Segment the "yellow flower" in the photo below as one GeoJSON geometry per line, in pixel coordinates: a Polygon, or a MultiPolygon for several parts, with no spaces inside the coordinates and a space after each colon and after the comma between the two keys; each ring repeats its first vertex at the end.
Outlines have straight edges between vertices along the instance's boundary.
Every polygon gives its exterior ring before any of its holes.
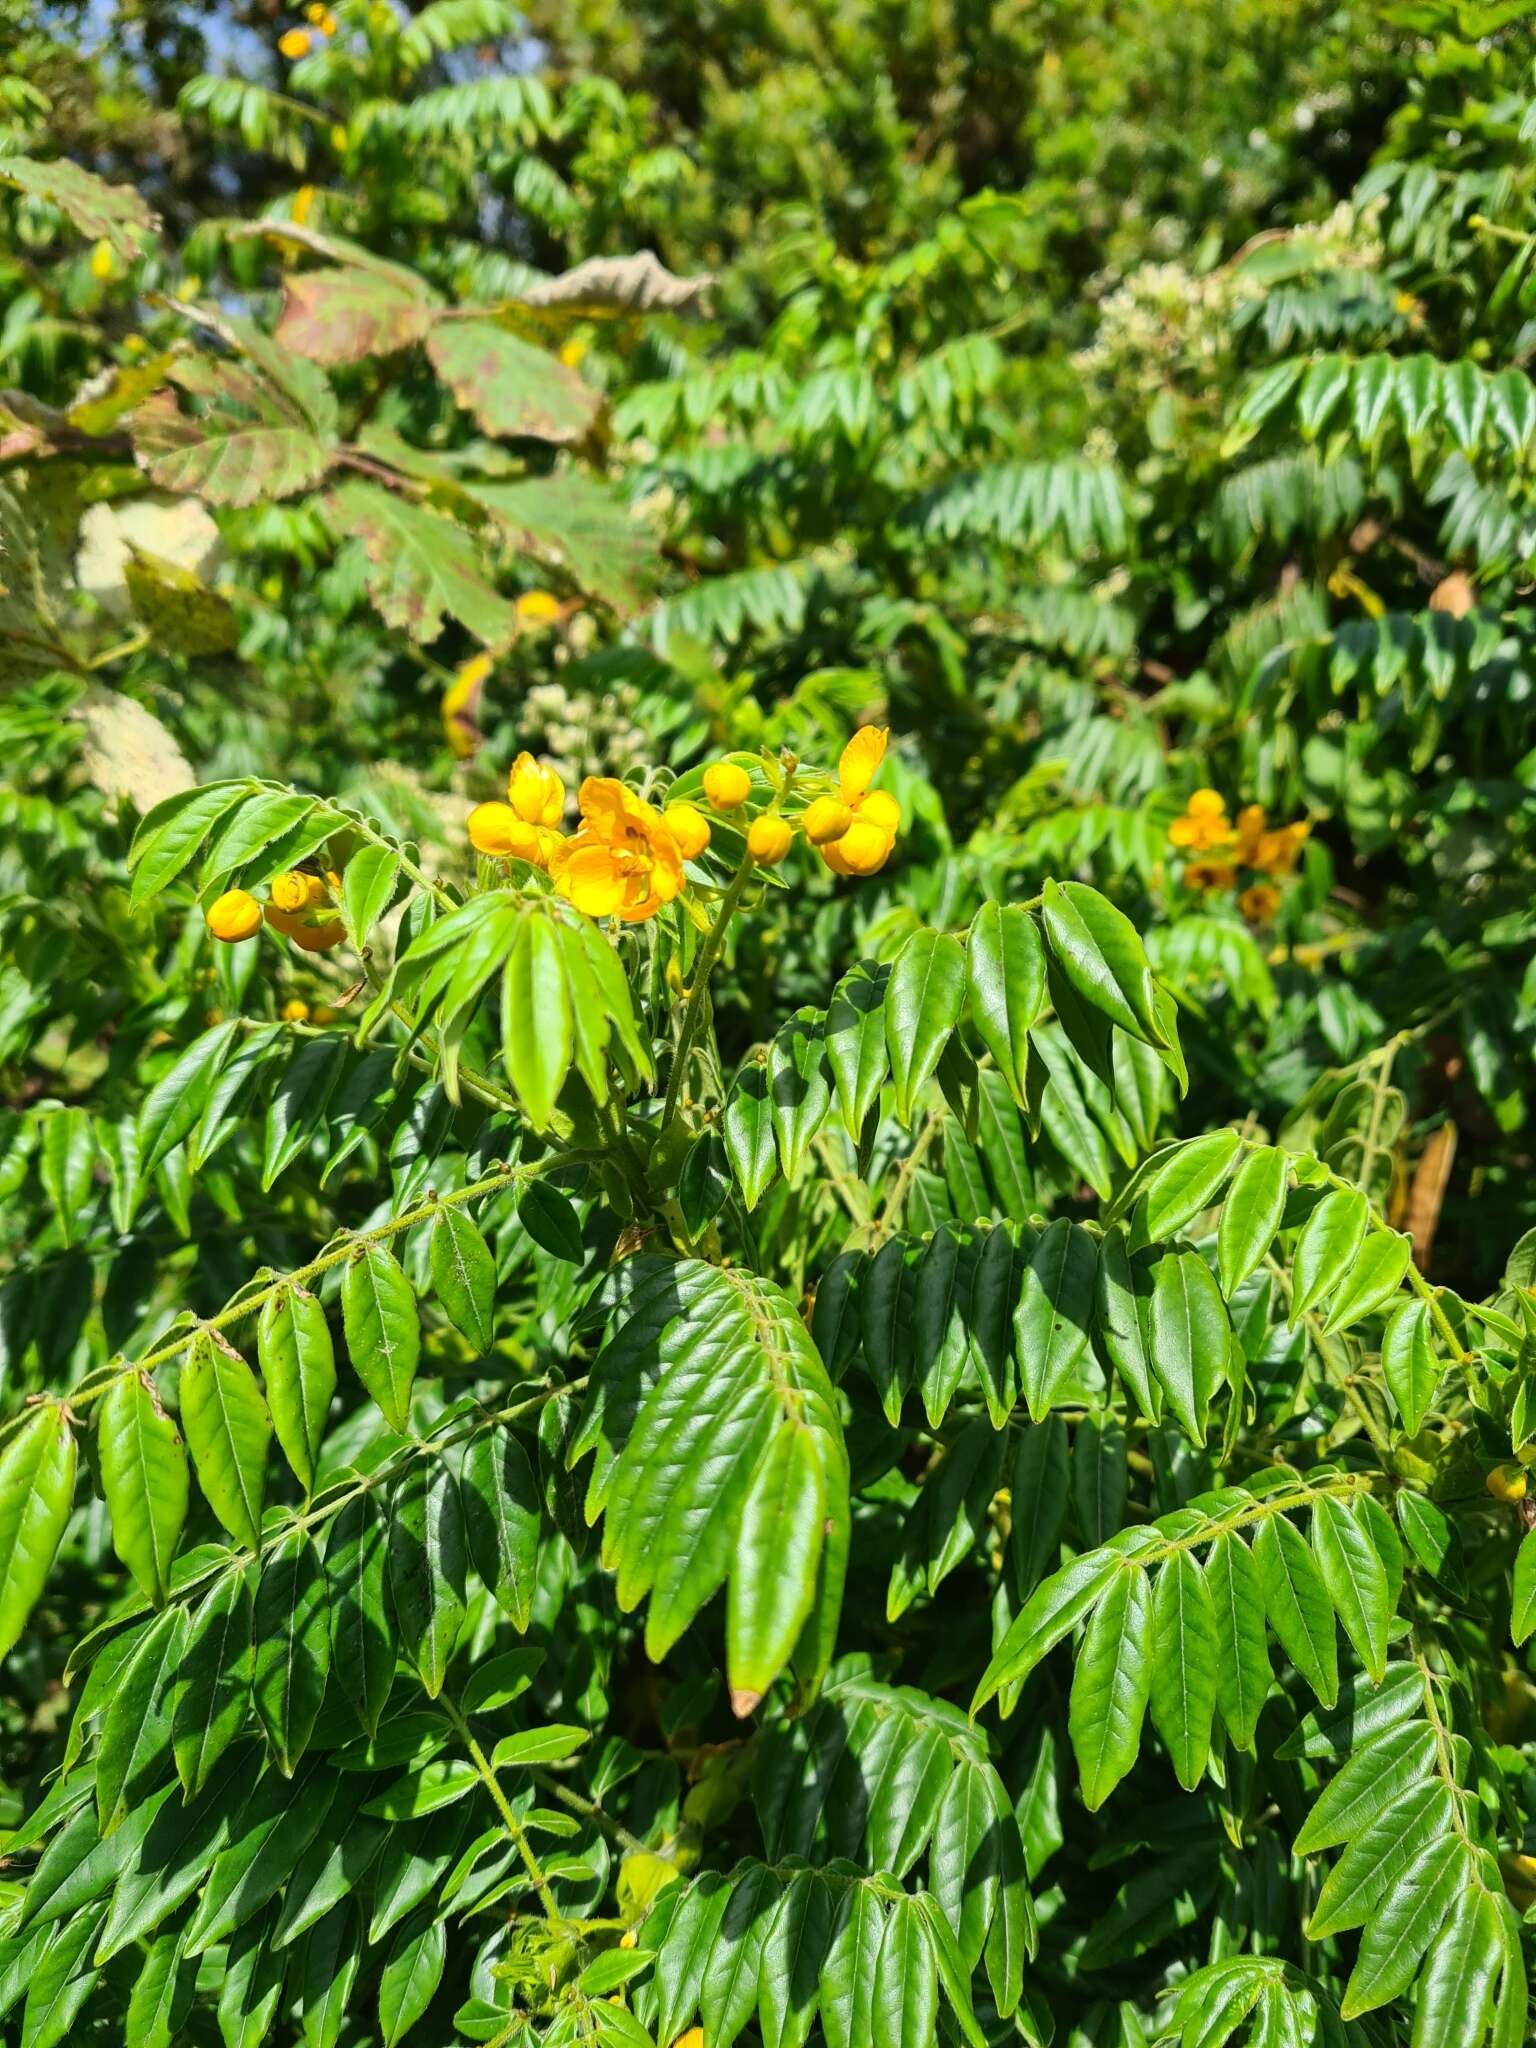
{"type": "Polygon", "coordinates": [[[564,608],[559,599],[546,590],[537,589],[523,593],[516,599],[514,608],[521,624],[529,626],[538,626],[558,623],[563,616],[564,608]]]}
{"type": "Polygon", "coordinates": [[[1274,916],[1280,905],[1280,891],[1269,882],[1248,886],[1239,897],[1239,907],[1244,918],[1255,924],[1265,922],[1274,916]]]}
{"type": "Polygon", "coordinates": [[[312,39],[308,31],[304,29],[296,28],[286,31],[280,38],[277,46],[280,54],[290,61],[300,59],[308,53],[312,39]]]}
{"type": "Polygon", "coordinates": [[[255,897],[242,889],[233,889],[222,894],[205,912],[207,927],[215,938],[226,943],[237,943],[253,936],[260,929],[263,909],[255,897]]]}
{"type": "Polygon", "coordinates": [[[853,812],[850,806],[837,798],[823,797],[814,800],[806,809],[801,822],[807,838],[811,844],[818,846],[840,838],[853,822],[853,812]]]}
{"type": "Polygon", "coordinates": [[[685,882],[682,853],[662,814],[616,779],[587,777],[579,791],[580,830],[555,848],[549,869],[559,892],[583,913],[595,917],[617,916],[632,923],[648,919],[681,892],[685,882]]]}
{"type": "Polygon", "coordinates": [[[564,813],[566,792],[563,782],[553,770],[540,765],[530,753],[523,751],[516,757],[508,778],[508,800],[517,817],[530,824],[551,827],[559,825],[564,813]]]}
{"type": "Polygon", "coordinates": [[[1301,848],[1310,834],[1310,825],[1305,821],[1299,821],[1283,828],[1262,834],[1257,843],[1251,864],[1276,877],[1293,873],[1299,859],[1301,848]]]}
{"type": "Polygon", "coordinates": [[[92,250],[89,262],[90,274],[99,281],[106,281],[112,278],[116,267],[115,256],[110,242],[104,239],[96,242],[92,250]]]}
{"type": "Polygon", "coordinates": [[[1217,791],[1208,787],[1202,787],[1194,792],[1188,800],[1187,811],[1191,817],[1224,817],[1226,809],[1225,801],[1217,791]]]}
{"type": "Polygon", "coordinates": [[[583,359],[587,351],[587,342],[579,337],[572,337],[561,344],[558,354],[560,362],[571,369],[577,367],[583,359]]]}
{"type": "Polygon", "coordinates": [[[1255,855],[1265,829],[1266,815],[1262,807],[1255,804],[1246,806],[1238,812],[1236,823],[1236,858],[1241,865],[1255,866],[1255,855]]]}
{"type": "Polygon", "coordinates": [[[678,2037],[671,2048],[704,2048],[704,2035],[702,2027],[694,2026],[678,2037]]]}
{"type": "Polygon", "coordinates": [[[887,792],[869,787],[887,749],[888,733],[884,727],[864,727],[854,734],[840,756],[837,799],[819,799],[807,809],[806,827],[826,866],[837,875],[869,876],[880,870],[892,851],[901,816],[899,803],[887,792]],[[844,811],[848,822],[840,823],[844,811]]]}
{"type": "Polygon", "coordinates": [[[291,217],[294,223],[300,225],[306,224],[316,197],[316,188],[311,184],[306,184],[299,188],[294,197],[291,209],[291,217]]]}
{"type": "Polygon", "coordinates": [[[746,802],[751,792],[751,780],[746,770],[734,762],[716,762],[706,769],[703,776],[703,788],[706,799],[715,810],[725,811],[738,808],[746,802]]]}
{"type": "Polygon", "coordinates": [[[329,9],[325,9],[322,13],[319,25],[322,35],[329,39],[336,34],[338,25],[336,17],[329,9]]]}
{"type": "Polygon", "coordinates": [[[274,929],[293,940],[302,950],[313,952],[329,951],[341,942],[346,933],[341,921],[333,917],[313,917],[306,913],[288,913],[272,902],[265,908],[265,920],[274,929]]]}
{"type": "Polygon", "coordinates": [[[695,859],[707,849],[711,840],[711,828],[703,813],[692,803],[680,800],[667,805],[662,812],[663,821],[672,833],[684,860],[695,859]]]}
{"type": "Polygon", "coordinates": [[[271,902],[282,912],[293,914],[318,906],[325,901],[325,887],[320,877],[300,871],[289,871],[276,877],[271,884],[271,902]]]}
{"type": "Polygon", "coordinates": [[[284,1004],[280,1013],[282,1020],[292,1023],[303,1022],[310,1018],[310,1005],[302,999],[292,998],[284,1004]]]}
{"type": "Polygon", "coordinates": [[[521,818],[511,805],[500,801],[490,801],[475,806],[468,815],[467,832],[471,843],[478,852],[492,858],[517,858],[541,867],[547,865],[543,850],[544,834],[538,826],[521,818]]]}
{"type": "Polygon", "coordinates": [[[1237,870],[1229,863],[1203,860],[1186,863],[1182,877],[1186,886],[1194,890],[1228,890],[1235,884],[1237,870]]]}
{"type": "Polygon", "coordinates": [[[322,0],[311,0],[311,4],[307,5],[304,10],[305,19],[311,26],[318,27],[327,13],[327,9],[322,0]]]}
{"type": "Polygon", "coordinates": [[[490,656],[482,652],[468,659],[460,665],[441,701],[440,710],[446,738],[455,756],[462,759],[472,756],[477,750],[482,737],[479,721],[479,707],[485,683],[491,674],[493,665],[490,656]]]}
{"type": "Polygon", "coordinates": [[[345,151],[349,145],[349,130],[344,126],[336,123],[329,131],[329,141],[333,150],[339,154],[345,151]]]}
{"type": "Polygon", "coordinates": [[[753,821],[747,833],[747,848],[753,859],[760,865],[773,866],[782,861],[791,846],[793,834],[790,825],[778,815],[763,815],[753,821]]]}

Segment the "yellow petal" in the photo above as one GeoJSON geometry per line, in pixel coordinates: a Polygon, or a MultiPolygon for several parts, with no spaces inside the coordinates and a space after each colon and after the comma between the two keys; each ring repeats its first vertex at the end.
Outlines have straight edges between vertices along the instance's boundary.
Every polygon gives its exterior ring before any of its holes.
{"type": "Polygon", "coordinates": [[[814,800],[807,808],[802,819],[802,825],[809,843],[819,847],[834,842],[844,834],[853,820],[853,812],[850,806],[836,798],[824,797],[814,800]]]}
{"type": "Polygon", "coordinates": [[[559,892],[579,910],[592,917],[614,916],[623,908],[626,894],[625,876],[608,849],[600,845],[589,845],[567,851],[560,862],[556,881],[559,892]]]}
{"type": "Polygon", "coordinates": [[[860,800],[855,808],[857,818],[893,835],[900,825],[901,815],[899,801],[887,791],[875,790],[860,800]]]}
{"type": "Polygon", "coordinates": [[[844,748],[839,762],[839,781],[841,793],[845,801],[852,802],[868,790],[886,752],[888,732],[884,727],[866,726],[856,732],[844,748]]]}

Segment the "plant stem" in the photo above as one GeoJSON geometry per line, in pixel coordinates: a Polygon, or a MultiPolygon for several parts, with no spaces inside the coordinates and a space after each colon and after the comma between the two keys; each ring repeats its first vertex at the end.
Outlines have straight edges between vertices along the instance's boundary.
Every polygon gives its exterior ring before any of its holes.
{"type": "Polygon", "coordinates": [[[646,1854],[667,1862],[673,1862],[676,1858],[665,1850],[650,1847],[612,1818],[598,1804],[575,1791],[556,1775],[544,1769],[533,1767],[531,1773],[535,1783],[559,1801],[597,1826],[629,1854],[646,1854]]]}
{"type": "Polygon", "coordinates": [[[452,1700],[445,1694],[437,1701],[456,1729],[476,1770],[496,1806],[506,1832],[517,1848],[531,1883],[538,1896],[546,1919],[558,1924],[563,1918],[525,1831],[513,1812],[495,1772],[464,1716],[452,1700]]]}
{"type": "Polygon", "coordinates": [[[942,1125],[944,1113],[940,1107],[930,1111],[923,1127],[902,1163],[882,1213],[872,1228],[872,1242],[881,1242],[898,1227],[916,1170],[942,1125]]]}
{"type": "Polygon", "coordinates": [[[349,1235],[305,1265],[236,1300],[213,1317],[198,1320],[192,1329],[138,1359],[106,1370],[94,1386],[89,1379],[67,1397],[70,1406],[77,1409],[100,1397],[115,1380],[131,1372],[149,1372],[189,1348],[200,1330],[222,1331],[252,1316],[285,1286],[302,1285],[350,1259],[360,1247],[382,1243],[447,1209],[466,1205],[518,1182],[578,1161],[587,1155],[572,1150],[504,1169],[443,1196],[432,1195],[402,1214],[368,1230],[349,1235]]]}
{"type": "Polygon", "coordinates": [[[677,1117],[691,1049],[701,1027],[708,998],[708,983],[729,921],[737,907],[755,865],[751,852],[744,847],[741,863],[723,895],[714,920],[704,938],[694,965],[692,986],[670,1074],[660,1127],[660,1139],[664,1139],[677,1117]]]}

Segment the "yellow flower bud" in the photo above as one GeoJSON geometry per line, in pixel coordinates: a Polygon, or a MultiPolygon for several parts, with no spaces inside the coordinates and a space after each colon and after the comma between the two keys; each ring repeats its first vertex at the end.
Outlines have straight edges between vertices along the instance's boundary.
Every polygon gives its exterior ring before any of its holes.
{"type": "Polygon", "coordinates": [[[544,590],[533,590],[521,594],[515,602],[515,610],[520,623],[524,625],[533,626],[557,623],[562,616],[563,606],[553,594],[544,590]]]}
{"type": "Polygon", "coordinates": [[[717,762],[706,769],[703,778],[704,795],[715,810],[726,811],[738,808],[747,801],[751,791],[751,779],[746,770],[734,762],[717,762]]]}
{"type": "Polygon", "coordinates": [[[791,828],[783,818],[776,815],[764,815],[753,821],[747,833],[747,847],[754,860],[760,865],[771,866],[777,865],[789,851],[793,836],[791,828]]]}
{"type": "Polygon", "coordinates": [[[840,839],[853,821],[853,811],[849,805],[831,796],[815,799],[807,808],[801,821],[807,838],[816,847],[840,839]]]}
{"type": "Polygon", "coordinates": [[[1224,798],[1214,789],[1206,787],[1194,792],[1188,801],[1187,812],[1191,817],[1217,818],[1225,816],[1226,807],[1224,798]]]}
{"type": "Polygon", "coordinates": [[[467,829],[471,843],[478,852],[494,858],[515,857],[534,861],[539,851],[539,829],[521,818],[509,804],[502,802],[487,802],[476,806],[469,814],[467,829]]]}
{"type": "Polygon", "coordinates": [[[280,54],[286,59],[294,61],[306,55],[311,47],[311,37],[307,29],[295,28],[285,32],[280,38],[277,46],[280,54]]]}
{"type": "Polygon", "coordinates": [[[316,187],[311,184],[305,184],[299,188],[294,197],[291,209],[291,218],[295,224],[303,225],[307,222],[316,197],[316,187]]]}
{"type": "Polygon", "coordinates": [[[94,245],[89,261],[90,274],[99,281],[106,281],[113,277],[116,266],[115,254],[109,241],[102,239],[94,245]]]}
{"type": "Polygon", "coordinates": [[[349,130],[344,126],[336,124],[329,130],[329,141],[333,150],[339,154],[345,151],[349,145],[349,130]]]}
{"type": "Polygon", "coordinates": [[[300,871],[289,871],[277,876],[270,885],[271,902],[278,910],[291,914],[301,912],[323,898],[324,890],[319,878],[300,871]]]}
{"type": "Polygon", "coordinates": [[[684,859],[694,859],[704,852],[710,844],[711,830],[708,820],[696,806],[686,801],[677,801],[666,806],[662,812],[663,822],[671,832],[684,859]]]}
{"type": "Polygon", "coordinates": [[[255,897],[240,888],[223,893],[205,912],[207,926],[215,938],[226,943],[237,943],[253,936],[260,929],[263,909],[255,897]]]}
{"type": "Polygon", "coordinates": [[[884,865],[894,845],[894,833],[857,816],[844,835],[834,843],[821,847],[821,858],[834,873],[864,877],[874,874],[884,865]]]}
{"type": "Polygon", "coordinates": [[[310,1005],[302,999],[292,998],[284,1004],[280,1013],[282,1020],[292,1023],[305,1022],[310,1016],[310,1005]]]}
{"type": "Polygon", "coordinates": [[[1528,1474],[1519,1464],[1503,1464],[1490,1471],[1485,1480],[1486,1491],[1496,1500],[1509,1503],[1519,1502],[1525,1498],[1528,1487],[1528,1474]]]}

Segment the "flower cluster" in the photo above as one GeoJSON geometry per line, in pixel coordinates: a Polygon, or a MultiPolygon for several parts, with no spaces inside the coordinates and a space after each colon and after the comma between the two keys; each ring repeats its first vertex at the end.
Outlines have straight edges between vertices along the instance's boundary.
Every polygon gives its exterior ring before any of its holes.
{"type": "Polygon", "coordinates": [[[304,870],[293,870],[278,875],[270,884],[269,899],[265,905],[249,892],[238,888],[225,891],[205,910],[205,921],[214,938],[233,945],[254,936],[265,923],[307,952],[330,952],[345,937],[345,927],[332,908],[332,894],[340,888],[340,877],[332,873],[324,876],[304,870]]]}
{"type": "MultiPolygon", "coordinates": [[[[683,892],[686,862],[700,858],[712,844],[712,827],[705,808],[681,798],[658,808],[617,778],[587,776],[578,789],[579,827],[569,836],[561,828],[567,802],[564,781],[554,770],[523,751],[510,770],[506,799],[480,803],[470,813],[466,827],[472,847],[489,859],[518,859],[548,874],[557,892],[587,915],[643,922],[683,892]]],[[[872,876],[889,858],[901,820],[895,797],[871,786],[886,750],[886,729],[870,727],[857,732],[842,752],[837,777],[815,777],[820,786],[792,816],[786,808],[796,781],[799,764],[774,765],[768,778],[774,785],[768,804],[745,821],[745,858],[759,867],[777,866],[791,850],[797,824],[830,871],[841,876],[872,876]]],[[[754,778],[737,759],[711,763],[700,780],[707,809],[734,820],[747,812],[754,796],[754,778]]]]}
{"type": "Polygon", "coordinates": [[[1282,898],[1274,882],[1293,873],[1311,828],[1305,820],[1276,828],[1269,827],[1265,810],[1256,803],[1242,807],[1233,821],[1228,818],[1225,800],[1214,788],[1200,788],[1190,796],[1184,812],[1169,825],[1169,842],[1187,856],[1182,875],[1185,886],[1200,892],[1229,891],[1238,886],[1240,869],[1267,879],[1250,881],[1239,891],[1239,907],[1249,922],[1260,923],[1274,916],[1282,898]]]}
{"type": "Polygon", "coordinates": [[[281,55],[292,62],[308,54],[313,44],[313,31],[328,40],[337,33],[338,23],[335,14],[319,0],[313,0],[305,9],[305,19],[310,27],[289,29],[279,39],[278,48],[281,55]]]}

